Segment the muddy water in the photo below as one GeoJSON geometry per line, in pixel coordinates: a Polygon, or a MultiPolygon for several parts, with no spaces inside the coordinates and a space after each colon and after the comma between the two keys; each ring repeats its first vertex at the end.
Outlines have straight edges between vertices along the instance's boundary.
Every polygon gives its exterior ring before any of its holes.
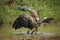
{"type": "Polygon", "coordinates": [[[14,32],[11,34],[0,34],[0,40],[60,40],[60,36],[56,36],[54,33],[46,32],[38,32],[37,34],[33,33],[35,34],[29,34],[31,33],[27,34],[26,32],[14,32]]]}
{"type": "Polygon", "coordinates": [[[46,36],[34,35],[36,34],[32,35],[17,35],[13,34],[15,35],[9,34],[0,34],[0,40],[60,40],[60,36],[46,36]]]}

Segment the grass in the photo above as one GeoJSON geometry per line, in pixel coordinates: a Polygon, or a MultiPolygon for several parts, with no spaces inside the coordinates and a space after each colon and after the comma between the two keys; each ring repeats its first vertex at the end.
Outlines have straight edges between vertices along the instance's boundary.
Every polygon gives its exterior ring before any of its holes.
{"type": "Polygon", "coordinates": [[[39,15],[42,20],[45,16],[46,16],[55,18],[56,20],[55,19],[54,24],[50,25],[52,26],[48,25],[45,27],[41,27],[43,26],[39,27],[39,32],[52,32],[58,35],[60,35],[60,26],[59,28],[60,24],[59,26],[57,26],[57,22],[60,22],[60,8],[59,10],[60,6],[59,3],[60,1],[58,0],[44,0],[46,1],[40,0],[28,0],[30,1],[26,0],[23,0],[22,5],[20,4],[19,0],[16,0],[19,5],[16,7],[17,6],[13,6],[11,7],[7,5],[4,5],[4,2],[1,0],[3,2],[1,3],[0,4],[1,4],[0,9],[1,7],[0,12],[0,19],[1,17],[3,21],[3,25],[1,26],[0,27],[0,34],[11,34],[12,32],[16,32],[27,31],[29,29],[23,28],[17,30],[13,30],[12,27],[12,25],[15,20],[19,15],[24,14],[24,13],[29,14],[29,12],[23,12],[19,10],[18,10],[18,6],[28,7],[30,7],[36,10],[40,15],[39,15]],[[53,25],[54,25],[54,26],[53,27],[53,25]],[[22,31],[22,29],[23,29],[23,30],[22,31]]]}

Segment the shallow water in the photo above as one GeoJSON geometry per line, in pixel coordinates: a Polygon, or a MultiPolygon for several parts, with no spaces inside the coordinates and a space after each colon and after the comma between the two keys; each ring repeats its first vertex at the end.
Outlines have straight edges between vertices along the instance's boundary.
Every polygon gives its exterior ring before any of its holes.
{"type": "MultiPolygon", "coordinates": [[[[44,36],[52,36],[56,34],[49,32],[37,32],[37,34],[41,36],[41,35],[44,36]]],[[[19,34],[28,35],[32,35],[30,33],[22,32],[14,32],[11,34],[19,34]]],[[[35,34],[34,32],[33,35],[35,34]]]]}

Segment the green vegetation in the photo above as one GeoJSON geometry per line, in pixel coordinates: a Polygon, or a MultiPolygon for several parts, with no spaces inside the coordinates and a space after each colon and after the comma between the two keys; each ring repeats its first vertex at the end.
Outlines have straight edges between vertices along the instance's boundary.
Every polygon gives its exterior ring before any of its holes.
{"type": "MultiPolygon", "coordinates": [[[[15,30],[12,29],[12,25],[15,19],[20,15],[24,13],[30,14],[28,13],[30,12],[23,12],[19,10],[18,9],[19,6],[25,7],[29,7],[34,8],[40,15],[41,20],[42,19],[46,16],[55,18],[56,20],[51,23],[53,24],[49,25],[46,25],[46,27],[40,27],[39,31],[46,32],[55,32],[53,33],[57,32],[55,33],[60,34],[60,0],[22,0],[22,3],[21,0],[13,0],[14,3],[10,4],[8,4],[8,0],[1,0],[0,3],[0,33],[7,34],[9,34],[13,32],[14,31],[15,31],[15,30]],[[12,31],[12,30],[13,30],[13,31],[12,31]]],[[[17,33],[19,31],[21,31],[21,29],[17,30],[16,29],[17,33]]],[[[24,31],[23,29],[22,31],[24,31]]]]}

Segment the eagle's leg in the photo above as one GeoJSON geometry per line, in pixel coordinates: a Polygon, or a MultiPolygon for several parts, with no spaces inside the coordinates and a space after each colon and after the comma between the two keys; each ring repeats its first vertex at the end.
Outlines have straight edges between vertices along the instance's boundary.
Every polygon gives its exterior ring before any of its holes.
{"type": "Polygon", "coordinates": [[[30,33],[33,34],[35,32],[35,34],[37,34],[38,28],[37,26],[35,29],[36,30],[34,30],[30,33]]]}
{"type": "Polygon", "coordinates": [[[32,34],[37,30],[34,30],[30,33],[32,34]]]}
{"type": "Polygon", "coordinates": [[[28,29],[27,33],[29,34],[30,32],[28,29]]]}
{"type": "Polygon", "coordinates": [[[35,33],[36,35],[38,31],[38,27],[36,27],[36,31],[35,33]]]}

